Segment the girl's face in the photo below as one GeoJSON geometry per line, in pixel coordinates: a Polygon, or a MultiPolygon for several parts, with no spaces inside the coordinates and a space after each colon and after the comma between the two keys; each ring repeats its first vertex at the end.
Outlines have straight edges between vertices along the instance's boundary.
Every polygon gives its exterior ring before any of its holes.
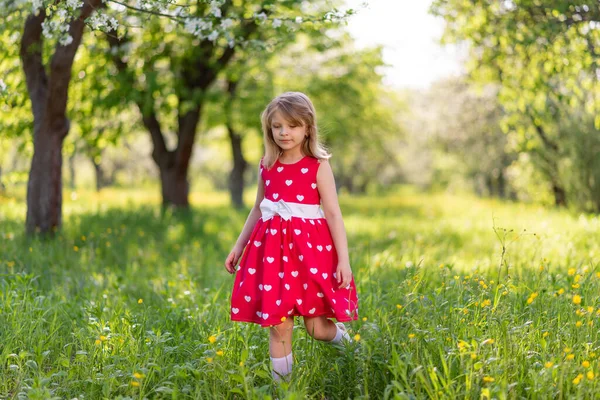
{"type": "Polygon", "coordinates": [[[306,130],[306,126],[299,125],[289,122],[283,117],[279,111],[276,111],[273,116],[271,123],[271,129],[273,137],[278,146],[285,152],[291,151],[294,153],[298,146],[301,146],[307,134],[306,130]]]}

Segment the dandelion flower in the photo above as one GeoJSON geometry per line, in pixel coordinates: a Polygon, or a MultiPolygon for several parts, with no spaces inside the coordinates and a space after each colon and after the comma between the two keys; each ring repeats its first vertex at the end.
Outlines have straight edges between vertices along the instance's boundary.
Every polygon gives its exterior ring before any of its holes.
{"type": "Polygon", "coordinates": [[[208,339],[210,343],[215,343],[217,339],[216,340],[216,336],[212,335],[208,338],[208,339]]]}
{"type": "Polygon", "coordinates": [[[216,353],[216,355],[221,356],[223,356],[224,352],[222,350],[218,350],[216,353]]]}
{"type": "Polygon", "coordinates": [[[549,361],[545,363],[545,368],[550,368],[554,365],[553,362],[549,361]]]}
{"type": "Polygon", "coordinates": [[[483,381],[487,383],[492,382],[496,381],[495,380],[493,377],[485,376],[484,378],[483,376],[483,381]]]}
{"type": "Polygon", "coordinates": [[[212,363],[213,362],[213,358],[209,357],[206,359],[207,363],[212,363]]]}
{"type": "Polygon", "coordinates": [[[568,271],[568,275],[571,276],[575,275],[576,271],[576,269],[574,268],[569,268],[568,271]]]}
{"type": "Polygon", "coordinates": [[[411,333],[407,336],[411,339],[413,339],[415,336],[415,334],[413,333],[411,333]]]}
{"type": "Polygon", "coordinates": [[[130,385],[134,387],[138,387],[140,386],[139,382],[135,381],[131,381],[130,385]]]}
{"type": "Polygon", "coordinates": [[[141,298],[139,299],[138,300],[138,304],[142,304],[143,303],[143,299],[141,298]]]}
{"type": "Polygon", "coordinates": [[[586,375],[589,380],[593,380],[595,376],[593,371],[588,371],[586,375]]]}
{"type": "Polygon", "coordinates": [[[573,360],[574,358],[574,354],[568,354],[566,357],[567,360],[573,360]]]}
{"type": "Polygon", "coordinates": [[[360,341],[361,337],[360,338],[360,334],[356,334],[354,337],[354,341],[358,341],[356,342],[360,341]]]}
{"type": "Polygon", "coordinates": [[[580,304],[582,299],[580,295],[573,295],[573,296],[572,300],[574,304],[580,304]]]}
{"type": "Polygon", "coordinates": [[[587,368],[589,368],[590,364],[589,361],[585,360],[587,361],[583,361],[582,363],[582,367],[587,368]]]}
{"type": "Polygon", "coordinates": [[[146,376],[144,374],[136,372],[136,373],[133,374],[134,378],[138,379],[142,379],[146,376]]]}

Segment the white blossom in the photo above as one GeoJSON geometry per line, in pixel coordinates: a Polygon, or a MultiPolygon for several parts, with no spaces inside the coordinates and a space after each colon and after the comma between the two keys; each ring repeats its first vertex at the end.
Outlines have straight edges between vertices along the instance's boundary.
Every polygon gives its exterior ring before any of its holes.
{"type": "Polygon", "coordinates": [[[281,26],[282,24],[281,20],[276,18],[272,21],[272,24],[273,28],[277,28],[281,26]]]}
{"type": "Polygon", "coordinates": [[[7,86],[4,81],[0,78],[0,92],[2,92],[6,91],[7,87],[7,86]]]}
{"type": "Polygon", "coordinates": [[[214,4],[211,4],[211,12],[215,18],[221,18],[222,15],[221,10],[219,6],[214,4]]]}
{"type": "Polygon", "coordinates": [[[67,46],[73,42],[73,38],[71,35],[67,35],[63,37],[59,40],[59,43],[63,46],[67,46]]]}
{"type": "Polygon", "coordinates": [[[267,16],[265,12],[262,12],[258,14],[255,13],[254,17],[260,21],[260,22],[264,22],[267,18],[267,16]]]}
{"type": "Polygon", "coordinates": [[[209,40],[214,41],[218,38],[219,34],[216,30],[213,30],[209,36],[208,37],[209,40]]]}
{"type": "Polygon", "coordinates": [[[69,9],[74,10],[83,6],[83,2],[79,0],[67,0],[66,4],[69,9]]]}
{"type": "Polygon", "coordinates": [[[118,23],[117,19],[113,17],[113,18],[110,19],[109,24],[109,30],[117,30],[119,24],[118,23]]]}
{"type": "Polygon", "coordinates": [[[303,18],[301,16],[297,16],[299,17],[296,17],[295,21],[297,24],[301,24],[303,22],[303,18]]]}
{"type": "Polygon", "coordinates": [[[232,26],[234,22],[232,19],[228,18],[221,21],[221,28],[225,30],[232,26]]]}

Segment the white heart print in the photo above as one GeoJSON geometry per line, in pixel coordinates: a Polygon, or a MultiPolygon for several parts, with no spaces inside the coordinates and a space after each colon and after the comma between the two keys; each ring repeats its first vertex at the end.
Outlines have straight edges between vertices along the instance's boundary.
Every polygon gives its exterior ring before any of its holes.
{"type": "Polygon", "coordinates": [[[289,186],[294,182],[291,180],[286,180],[285,182],[287,186],[289,186]]]}
{"type": "Polygon", "coordinates": [[[316,183],[312,183],[311,186],[314,190],[315,189],[317,188],[317,184],[316,183]]]}
{"type": "Polygon", "coordinates": [[[280,196],[279,195],[278,193],[274,193],[273,196],[274,199],[276,199],[280,196]]]}
{"type": "Polygon", "coordinates": [[[275,235],[277,233],[277,229],[270,229],[270,233],[273,235],[275,235]]]}
{"type": "Polygon", "coordinates": [[[312,248],[312,244],[309,242],[307,242],[308,247],[311,248],[312,248]]]}
{"type": "Polygon", "coordinates": [[[269,186],[270,182],[270,180],[266,180],[265,184],[267,185],[265,186],[269,186]]]}
{"type": "Polygon", "coordinates": [[[265,321],[269,316],[269,314],[265,313],[263,313],[262,317],[265,321]]]}
{"type": "Polygon", "coordinates": [[[257,247],[260,247],[262,243],[259,241],[254,241],[254,245],[257,247]]]}
{"type": "Polygon", "coordinates": [[[303,255],[300,255],[299,257],[300,261],[303,261],[303,255]]]}
{"type": "Polygon", "coordinates": [[[304,283],[303,286],[305,290],[308,288],[308,284],[306,283],[304,283]]]}
{"type": "Polygon", "coordinates": [[[261,284],[258,285],[259,290],[263,291],[261,290],[263,290],[263,285],[261,284]]]}
{"type": "Polygon", "coordinates": [[[280,172],[285,168],[283,167],[278,167],[277,170],[279,172],[280,172]]]}
{"type": "Polygon", "coordinates": [[[327,245],[326,248],[328,251],[331,251],[332,247],[331,245],[327,245]]]}
{"type": "Polygon", "coordinates": [[[325,295],[321,292],[318,292],[317,295],[318,297],[323,298],[324,296],[325,295]]]}
{"type": "Polygon", "coordinates": [[[316,274],[318,271],[318,269],[316,268],[311,268],[310,271],[312,274],[316,274]]]}
{"type": "Polygon", "coordinates": [[[257,270],[253,268],[249,268],[248,270],[249,274],[253,275],[256,271],[257,270]]]}
{"type": "Polygon", "coordinates": [[[328,274],[326,273],[322,273],[322,276],[325,280],[328,276],[328,274]]]}
{"type": "Polygon", "coordinates": [[[273,263],[275,259],[272,257],[267,257],[267,261],[270,263],[273,263]]]}
{"type": "Polygon", "coordinates": [[[289,261],[288,260],[288,257],[286,256],[284,256],[282,257],[285,262],[289,261]]]}
{"type": "Polygon", "coordinates": [[[302,304],[302,299],[298,299],[296,300],[299,306],[300,305],[302,304]]]}
{"type": "Polygon", "coordinates": [[[310,315],[311,314],[314,314],[316,310],[316,308],[313,308],[309,310],[310,315]]]}
{"type": "Polygon", "coordinates": [[[272,289],[272,285],[264,285],[264,290],[268,292],[269,291],[272,289]]]}
{"type": "Polygon", "coordinates": [[[298,229],[294,229],[294,233],[297,235],[299,235],[301,232],[302,231],[298,229]]]}
{"type": "Polygon", "coordinates": [[[244,297],[246,301],[246,302],[250,302],[251,301],[251,297],[250,296],[246,296],[244,297]]]}
{"type": "Polygon", "coordinates": [[[290,243],[289,246],[290,249],[294,248],[293,247],[293,243],[290,243]]]}
{"type": "Polygon", "coordinates": [[[283,272],[279,272],[281,273],[278,273],[279,277],[282,279],[284,277],[284,273],[283,272]]]}
{"type": "Polygon", "coordinates": [[[257,310],[256,314],[258,317],[262,317],[262,312],[258,311],[257,310]]]}
{"type": "Polygon", "coordinates": [[[276,300],[277,307],[278,306],[280,306],[281,302],[281,300],[276,300]]]}
{"type": "Polygon", "coordinates": [[[304,196],[302,195],[298,195],[296,196],[299,201],[302,201],[304,198],[304,196]]]}
{"type": "Polygon", "coordinates": [[[307,173],[309,169],[307,168],[302,168],[301,171],[304,175],[305,174],[307,173]]]}
{"type": "Polygon", "coordinates": [[[285,284],[285,286],[286,290],[290,290],[290,285],[289,284],[285,284]]]}
{"type": "Polygon", "coordinates": [[[319,245],[316,246],[319,251],[322,251],[323,250],[323,246],[319,245]]]}
{"type": "Polygon", "coordinates": [[[291,274],[293,277],[297,277],[299,273],[298,271],[292,271],[291,274]]]}

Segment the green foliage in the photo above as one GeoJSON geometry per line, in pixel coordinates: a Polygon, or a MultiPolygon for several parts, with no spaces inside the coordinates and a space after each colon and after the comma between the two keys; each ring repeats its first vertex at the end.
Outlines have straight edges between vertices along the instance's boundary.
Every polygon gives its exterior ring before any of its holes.
{"type": "Polygon", "coordinates": [[[581,195],[573,190],[585,190],[584,197],[593,198],[597,192],[596,184],[587,182],[574,189],[562,172],[562,165],[572,165],[582,168],[574,174],[580,176],[597,176],[596,164],[576,162],[578,158],[589,159],[593,157],[594,147],[584,149],[580,144],[594,142],[600,128],[598,113],[600,106],[598,94],[600,87],[596,75],[598,56],[596,48],[600,34],[596,26],[600,18],[600,12],[597,2],[584,2],[576,5],[571,2],[559,0],[541,3],[526,0],[502,2],[489,1],[471,2],[456,0],[435,0],[432,5],[431,11],[446,20],[445,42],[467,41],[470,46],[471,57],[468,66],[471,77],[480,82],[498,82],[501,86],[499,99],[506,112],[502,126],[521,151],[529,153],[534,164],[553,188],[566,191],[566,197],[574,202],[574,206],[585,211],[600,211],[600,205],[576,200],[581,195]],[[584,124],[575,139],[565,127],[584,124]],[[583,121],[594,120],[595,127],[583,121]]]}

